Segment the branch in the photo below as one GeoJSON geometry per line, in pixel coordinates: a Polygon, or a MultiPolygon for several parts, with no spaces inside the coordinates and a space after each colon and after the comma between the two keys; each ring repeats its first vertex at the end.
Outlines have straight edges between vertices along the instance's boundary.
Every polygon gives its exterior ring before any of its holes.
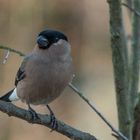
{"type": "Polygon", "coordinates": [[[127,4],[131,6],[132,6],[132,0],[126,0],[127,4]]]}
{"type": "Polygon", "coordinates": [[[71,89],[72,89],[85,101],[96,113],[109,127],[116,135],[117,133],[117,137],[121,138],[123,140],[128,140],[127,137],[125,137],[122,133],[115,129],[105,117],[97,110],[95,106],[91,103],[90,102],[83,94],[83,93],[78,90],[74,85],[70,83],[69,86],[71,89]]]}
{"type": "MultiPolygon", "coordinates": [[[[9,115],[10,116],[14,116],[18,118],[22,119],[29,122],[30,123],[35,124],[39,124],[45,126],[46,126],[52,129],[51,125],[50,124],[50,116],[48,115],[44,115],[38,114],[39,119],[33,120],[32,121],[32,116],[29,111],[22,109],[16,106],[11,103],[5,102],[0,100],[0,110],[5,113],[9,115]]],[[[84,132],[83,132],[72,127],[68,125],[61,121],[57,120],[58,124],[58,128],[54,130],[68,137],[73,140],[97,140],[94,136],[88,133],[84,132]]]]}
{"type": "MultiPolygon", "coordinates": [[[[140,57],[140,29],[139,31],[140,23],[140,19],[134,12],[133,17],[133,22],[132,24],[133,30],[132,47],[131,51],[132,53],[131,59],[132,59],[131,65],[131,69],[130,73],[131,77],[130,76],[131,80],[130,83],[131,81],[130,88],[131,86],[130,92],[132,103],[132,109],[133,111],[136,106],[136,104],[138,100],[138,90],[139,82],[139,78],[138,74],[139,76],[140,65],[139,61],[140,57]]],[[[134,9],[139,12],[140,12],[140,1],[138,0],[134,0],[134,9]]],[[[134,113],[132,110],[132,114],[134,113]]]]}
{"type": "Polygon", "coordinates": [[[139,100],[135,108],[134,113],[134,121],[133,134],[133,140],[139,140],[140,138],[140,92],[139,94],[139,100]]]}
{"type": "Polygon", "coordinates": [[[140,17],[140,13],[135,9],[130,6],[129,4],[123,3],[121,4],[126,7],[135,14],[140,17]]]}
{"type": "Polygon", "coordinates": [[[132,41],[131,56],[132,60],[130,70],[130,94],[132,102],[132,109],[131,109],[133,117],[132,119],[133,123],[133,139],[135,140],[139,140],[140,138],[140,106],[140,97],[138,97],[138,92],[139,76],[138,77],[139,73],[140,65],[139,61],[140,57],[140,32],[139,28],[140,24],[140,4],[139,0],[134,0],[133,3],[134,8],[128,4],[122,3],[122,5],[126,7],[132,12],[133,12],[133,20],[132,24],[133,30],[132,29],[133,36],[132,41]]]}
{"type": "Polygon", "coordinates": [[[128,55],[127,44],[124,27],[123,22],[121,4],[121,0],[108,0],[110,16],[110,28],[111,40],[112,58],[114,73],[115,84],[117,101],[118,115],[119,125],[120,131],[124,134],[131,140],[132,138],[132,133],[131,114],[130,105],[131,105],[129,92],[128,91],[129,86],[128,71],[128,55]]]}
{"type": "MultiPolygon", "coordinates": [[[[139,104],[138,100],[140,101],[140,98],[138,96],[139,78],[140,63],[140,32],[139,28],[140,26],[140,17],[138,16],[134,13],[133,16],[133,21],[132,26],[133,28],[132,32],[133,30],[132,47],[132,51],[131,49],[132,55],[131,69],[130,73],[131,77],[130,89],[131,87],[130,94],[132,102],[132,107],[133,121],[133,139],[135,140],[139,140],[140,138],[140,131],[139,127],[136,126],[140,126],[140,117],[139,119],[140,113],[140,109],[139,107],[140,103],[139,104]]],[[[140,13],[140,1],[138,0],[134,0],[133,3],[135,11],[137,11],[137,13],[140,13]]]]}
{"type": "MultiPolygon", "coordinates": [[[[126,3],[126,8],[127,6],[132,7],[133,3],[132,0],[125,0],[124,7],[126,3]]],[[[131,22],[131,19],[132,19],[132,13],[130,9],[127,9],[128,12],[129,18],[131,22]]],[[[122,2],[123,3],[123,2],[122,2]]],[[[123,5],[123,4],[122,5],[123,5]]]]}
{"type": "Polygon", "coordinates": [[[11,48],[1,45],[0,44],[0,49],[7,50],[14,53],[18,54],[20,56],[24,56],[26,55],[21,52],[11,48]]]}

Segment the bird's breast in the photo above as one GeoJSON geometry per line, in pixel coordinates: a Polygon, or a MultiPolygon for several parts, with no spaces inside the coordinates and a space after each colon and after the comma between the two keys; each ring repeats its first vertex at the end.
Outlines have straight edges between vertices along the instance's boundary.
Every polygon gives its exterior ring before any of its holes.
{"type": "Polygon", "coordinates": [[[53,61],[51,62],[47,61],[35,60],[28,63],[28,64],[25,70],[26,74],[26,78],[19,84],[19,95],[22,100],[33,104],[47,104],[49,103],[59,96],[70,81],[72,77],[73,73],[72,66],[72,62],[70,61],[53,61]]]}

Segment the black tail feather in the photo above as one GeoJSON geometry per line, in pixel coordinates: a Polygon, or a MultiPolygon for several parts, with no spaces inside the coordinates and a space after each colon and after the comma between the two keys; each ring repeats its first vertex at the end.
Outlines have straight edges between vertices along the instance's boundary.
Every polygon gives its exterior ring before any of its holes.
{"type": "Polygon", "coordinates": [[[9,97],[13,91],[15,89],[13,89],[7,93],[1,97],[0,96],[0,100],[6,101],[7,102],[11,102],[9,99],[9,97]]]}

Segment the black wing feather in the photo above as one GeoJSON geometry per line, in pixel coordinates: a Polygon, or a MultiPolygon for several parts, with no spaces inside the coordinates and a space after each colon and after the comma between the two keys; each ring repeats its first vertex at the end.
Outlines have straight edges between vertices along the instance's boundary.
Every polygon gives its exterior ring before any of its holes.
{"type": "Polygon", "coordinates": [[[23,61],[17,73],[15,81],[15,86],[17,86],[18,82],[22,80],[26,77],[25,70],[26,65],[29,60],[30,60],[31,56],[30,54],[30,56],[26,56],[23,61]]]}
{"type": "Polygon", "coordinates": [[[11,102],[9,99],[9,98],[11,94],[14,90],[13,88],[12,90],[7,93],[1,97],[0,96],[0,100],[6,101],[7,102],[11,102]]]}
{"type": "Polygon", "coordinates": [[[25,77],[25,71],[21,70],[22,69],[19,69],[16,76],[15,82],[15,86],[17,86],[18,82],[24,79],[25,77]]]}

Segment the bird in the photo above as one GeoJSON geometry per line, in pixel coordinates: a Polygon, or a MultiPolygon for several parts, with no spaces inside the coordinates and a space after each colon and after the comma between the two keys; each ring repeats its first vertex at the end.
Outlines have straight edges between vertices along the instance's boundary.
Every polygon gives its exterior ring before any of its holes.
{"type": "Polygon", "coordinates": [[[2,96],[0,99],[4,101],[9,102],[20,100],[28,105],[28,109],[31,114],[32,114],[32,118],[34,119],[38,118],[36,111],[32,109],[31,105],[45,105],[48,109],[50,113],[51,117],[51,118],[50,122],[54,130],[57,126],[57,123],[56,118],[54,114],[49,105],[52,101],[53,101],[58,97],[59,97],[65,88],[70,83],[72,79],[74,74],[73,69],[73,64],[71,54],[71,46],[66,35],[62,32],[58,30],[54,29],[45,29],[38,34],[37,37],[35,46],[31,53],[25,56],[18,71],[17,72],[15,80],[15,87],[11,90],[2,96]]]}

